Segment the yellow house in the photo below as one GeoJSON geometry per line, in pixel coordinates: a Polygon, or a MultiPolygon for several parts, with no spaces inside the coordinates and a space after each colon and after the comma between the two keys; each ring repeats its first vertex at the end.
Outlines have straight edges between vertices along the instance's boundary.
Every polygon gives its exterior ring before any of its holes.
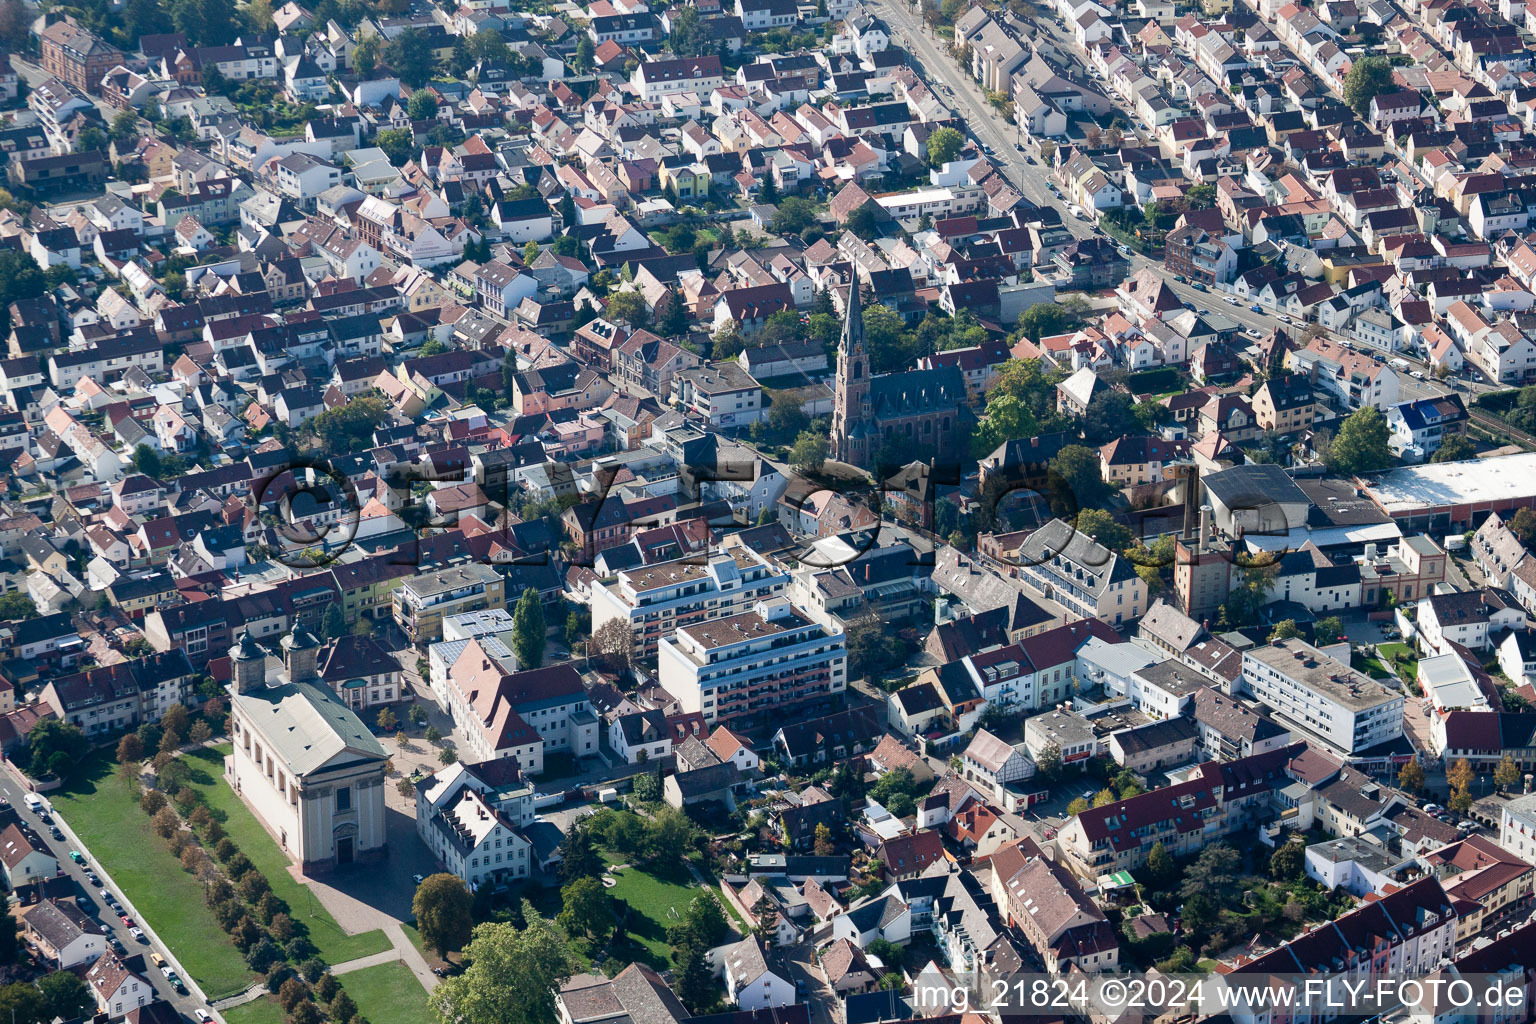
{"type": "Polygon", "coordinates": [[[388,556],[377,556],[349,564],[333,566],[331,570],[342,598],[342,606],[345,619],[349,625],[364,617],[371,619],[389,618],[392,613],[393,593],[415,570],[407,564],[390,564],[388,556]]]}
{"type": "Polygon", "coordinates": [[[658,178],[663,189],[670,187],[680,199],[708,196],[712,178],[707,168],[702,163],[677,167],[665,166],[660,168],[658,178]]]}

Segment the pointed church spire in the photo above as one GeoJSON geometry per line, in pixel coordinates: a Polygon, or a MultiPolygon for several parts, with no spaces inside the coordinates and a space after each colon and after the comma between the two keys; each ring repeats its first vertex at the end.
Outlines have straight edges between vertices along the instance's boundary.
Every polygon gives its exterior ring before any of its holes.
{"type": "Polygon", "coordinates": [[[845,305],[845,320],[839,346],[842,351],[850,351],[855,347],[863,347],[864,339],[864,323],[862,315],[861,290],[856,269],[852,275],[852,280],[845,305]]]}

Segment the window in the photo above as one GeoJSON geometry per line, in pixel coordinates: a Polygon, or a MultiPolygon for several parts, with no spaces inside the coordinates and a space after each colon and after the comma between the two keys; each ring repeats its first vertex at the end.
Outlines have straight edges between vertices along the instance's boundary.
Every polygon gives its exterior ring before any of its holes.
{"type": "Polygon", "coordinates": [[[351,787],[340,787],[336,792],[336,811],[343,811],[350,810],[352,806],[352,796],[351,787]]]}

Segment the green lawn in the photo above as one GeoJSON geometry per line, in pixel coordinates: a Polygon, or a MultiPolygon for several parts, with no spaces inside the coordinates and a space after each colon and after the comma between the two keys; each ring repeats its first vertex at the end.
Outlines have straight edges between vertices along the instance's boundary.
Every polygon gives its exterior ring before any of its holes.
{"type": "Polygon", "coordinates": [[[151,831],[150,822],[114,775],[112,762],[106,751],[97,751],[84,763],[69,784],[49,799],[151,926],[167,944],[212,1001],[245,990],[257,978],[204,904],[203,891],[196,879],[182,869],[163,841],[151,831]]]}
{"type": "Polygon", "coordinates": [[[1377,650],[1384,664],[1390,669],[1397,670],[1400,676],[1405,680],[1411,681],[1416,679],[1418,660],[1410,646],[1403,643],[1386,643],[1377,645],[1377,650]],[[1399,655],[1406,655],[1400,666],[1395,662],[1399,655]]]}
{"type": "Polygon", "coordinates": [[[403,962],[394,961],[338,976],[344,989],[356,1003],[363,1016],[372,1024],[421,1024],[431,1019],[427,1001],[427,993],[413,973],[403,962]]]}
{"type": "Polygon", "coordinates": [[[1391,673],[1374,654],[1358,650],[1352,655],[1351,666],[1358,671],[1365,673],[1374,679],[1380,680],[1390,678],[1391,673]]]}
{"type": "Polygon", "coordinates": [[[265,997],[220,1012],[227,1024],[283,1024],[284,1016],[281,1007],[273,998],[265,997]]]}
{"type": "Polygon", "coordinates": [[[673,912],[679,913],[698,894],[699,888],[685,868],[679,864],[678,876],[665,878],[632,866],[615,873],[616,883],[608,892],[616,899],[624,900],[639,918],[632,916],[629,925],[630,937],[651,954],[655,966],[670,967],[670,949],[666,940],[666,929],[679,921],[673,912]]]}
{"type": "Polygon", "coordinates": [[[192,769],[192,785],[201,792],[207,805],[236,845],[266,877],[274,892],[288,904],[293,918],[306,925],[321,957],[333,965],[383,951],[391,946],[382,929],[349,936],[318,900],[313,899],[306,886],[296,881],[289,871],[290,860],[261,824],[236,796],[223,777],[223,758],[230,750],[228,744],[189,752],[182,757],[192,769]]]}

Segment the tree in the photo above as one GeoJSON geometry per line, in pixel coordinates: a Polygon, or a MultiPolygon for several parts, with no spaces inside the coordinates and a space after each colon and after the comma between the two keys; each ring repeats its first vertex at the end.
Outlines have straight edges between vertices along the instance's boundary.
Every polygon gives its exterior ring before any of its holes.
{"type": "Polygon", "coordinates": [[[1466,813],[1471,807],[1473,799],[1469,789],[1462,787],[1454,788],[1447,802],[1450,809],[1459,813],[1466,813]]]}
{"type": "Polygon", "coordinates": [[[1197,184],[1187,189],[1184,196],[1185,203],[1190,210],[1205,210],[1214,206],[1217,196],[1215,186],[1207,184],[1197,184]]]}
{"type": "Polygon", "coordinates": [[[1410,760],[1403,765],[1399,771],[1398,778],[1399,786],[1410,792],[1420,792],[1425,784],[1425,773],[1423,768],[1417,760],[1410,760]]]}
{"type": "Polygon", "coordinates": [[[819,473],[830,453],[830,444],[826,435],[810,430],[800,432],[791,450],[790,461],[794,467],[819,473]]]}
{"type": "Polygon", "coordinates": [[[37,986],[46,1001],[48,1013],[69,1020],[75,1019],[94,1009],[95,1001],[86,985],[77,975],[67,970],[61,970],[38,980],[37,986]]]}
{"type": "Polygon", "coordinates": [[[1383,56],[1368,56],[1355,59],[1345,77],[1343,87],[1343,97],[1347,105],[1362,117],[1368,117],[1372,100],[1377,96],[1395,89],[1390,61],[1383,56]]]}
{"type": "MultiPolygon", "coordinates": [[[[678,995],[688,1007],[697,1013],[711,1007],[718,997],[715,979],[706,962],[702,950],[692,945],[685,945],[674,952],[676,987],[678,995]]],[[[684,7],[684,11],[692,11],[694,7],[684,7]]]]}
{"type": "Polygon", "coordinates": [[[1468,789],[1474,777],[1474,772],[1470,764],[1464,757],[1454,762],[1446,773],[1447,781],[1451,787],[1458,789],[1468,789]]]}
{"type": "Polygon", "coordinates": [[[647,858],[653,862],[677,866],[684,861],[694,844],[698,831],[683,811],[673,807],[667,806],[657,810],[645,823],[644,846],[647,858]]]}
{"type": "Polygon", "coordinates": [[[48,1011],[47,1000],[37,987],[29,982],[16,982],[0,988],[0,1019],[13,1019],[19,1024],[40,1024],[53,1018],[48,1011]]]}
{"type": "Polygon", "coordinates": [[[830,856],[835,852],[830,828],[823,822],[816,825],[814,836],[814,850],[817,856],[830,856]]]}
{"type": "Polygon", "coordinates": [[[1350,415],[1340,427],[1330,447],[1327,460],[1330,469],[1349,475],[1371,472],[1385,468],[1391,464],[1392,458],[1389,448],[1390,430],[1381,412],[1373,406],[1365,405],[1350,415]]]}
{"type": "Polygon", "coordinates": [[[376,720],[379,727],[384,733],[392,732],[398,724],[398,718],[390,708],[384,707],[378,712],[376,720]]]}
{"type": "Polygon", "coordinates": [[[118,762],[122,764],[136,765],[143,760],[144,752],[142,743],[136,734],[130,733],[123,736],[118,743],[116,755],[118,762]]]}
{"type": "Polygon", "coordinates": [[[1067,817],[1074,817],[1092,808],[1087,799],[1079,797],[1071,801],[1066,808],[1066,813],[1067,817]]]}
{"type": "Polygon", "coordinates": [[[1519,768],[1509,755],[1505,755],[1495,770],[1493,777],[1495,783],[1501,791],[1506,791],[1512,786],[1517,784],[1520,780],[1521,774],[1519,768]]]}
{"type": "Polygon", "coordinates": [[[518,601],[514,611],[512,645],[517,658],[518,668],[524,671],[541,667],[547,642],[547,628],[542,603],[536,590],[528,586],[518,601]]]}
{"type": "Polygon", "coordinates": [[[1284,619],[1275,624],[1268,637],[1270,642],[1288,639],[1294,639],[1301,637],[1301,632],[1296,623],[1293,619],[1284,619]]]}
{"type": "Polygon", "coordinates": [[[436,116],[439,106],[436,96],[427,89],[417,89],[411,96],[407,106],[407,112],[410,118],[414,121],[430,120],[436,116]]]}
{"type": "Polygon", "coordinates": [[[520,931],[509,923],[489,923],[476,926],[464,955],[469,965],[462,974],[445,979],[429,998],[439,1024],[554,1024],[557,1019],[555,991],[578,968],[563,937],[531,907],[524,905],[525,928],[520,931]]]}
{"type": "Polygon", "coordinates": [[[929,166],[939,168],[953,160],[965,145],[965,139],[961,132],[951,127],[946,126],[936,129],[927,139],[927,154],[929,166]]]}
{"type": "Polygon", "coordinates": [[[212,727],[205,720],[199,719],[192,724],[189,731],[189,739],[195,744],[201,745],[211,738],[213,733],[212,727]]]}
{"type": "Polygon", "coordinates": [[[1097,792],[1093,797],[1092,804],[1094,808],[1102,807],[1114,802],[1118,799],[1117,795],[1111,788],[1104,788],[1097,792]]]}
{"type": "Polygon", "coordinates": [[[1187,900],[1198,894],[1225,894],[1233,885],[1241,860],[1239,853],[1230,846],[1220,842],[1210,844],[1203,848],[1199,856],[1185,870],[1180,890],[1181,896],[1187,900]]]}
{"type": "Polygon", "coordinates": [[[418,886],[413,897],[412,907],[423,942],[443,957],[449,952],[460,950],[469,942],[473,923],[472,914],[472,894],[461,879],[451,874],[441,873],[429,876],[418,886]]]}
{"type": "Polygon", "coordinates": [[[1049,461],[1048,478],[1052,501],[1052,510],[1059,515],[1072,516],[1080,509],[1098,507],[1109,491],[1100,474],[1100,459],[1097,451],[1082,445],[1066,445],[1049,461]]]}
{"type": "Polygon", "coordinates": [[[780,235],[798,234],[803,230],[817,222],[818,216],[816,205],[810,200],[796,196],[789,196],[781,199],[769,224],[771,232],[780,235]]]}
{"type": "Polygon", "coordinates": [[[327,607],[322,617],[321,630],[321,640],[334,640],[347,634],[347,628],[343,611],[339,602],[332,602],[327,607]]]}
{"type": "Polygon", "coordinates": [[[1112,551],[1123,551],[1132,544],[1133,536],[1131,530],[1113,518],[1111,514],[1099,508],[1082,508],[1078,513],[1076,521],[1076,529],[1112,551]]]}
{"type": "Polygon", "coordinates": [[[636,799],[643,803],[653,803],[659,801],[662,797],[662,788],[659,776],[652,772],[646,772],[634,777],[633,786],[633,793],[636,799]]]}
{"type": "Polygon", "coordinates": [[[633,649],[634,638],[628,626],[622,620],[612,619],[606,622],[593,633],[588,647],[589,653],[601,657],[609,670],[617,672],[626,671],[630,666],[633,649]]]}
{"type": "Polygon", "coordinates": [[[1453,434],[1444,439],[1440,447],[1429,460],[1433,463],[1439,463],[1470,460],[1476,458],[1477,451],[1475,446],[1465,435],[1453,434]]]}
{"type": "Polygon", "coordinates": [[[162,806],[155,814],[152,820],[152,826],[157,834],[164,838],[168,839],[180,829],[180,820],[176,812],[168,806],[162,806]]]}
{"type": "Polygon", "coordinates": [[[1147,866],[1147,873],[1153,884],[1165,884],[1174,877],[1177,869],[1163,842],[1159,840],[1155,842],[1148,855],[1147,866]]]}
{"type": "Polygon", "coordinates": [[[46,281],[41,268],[33,259],[21,250],[8,249],[0,253],[0,306],[7,306],[14,301],[41,296],[46,289],[46,281]]]}
{"type": "Polygon", "coordinates": [[[607,319],[638,328],[645,327],[649,322],[649,314],[643,295],[634,290],[612,292],[608,297],[605,311],[607,319]]]}
{"type": "Polygon", "coordinates": [[[34,602],[23,592],[17,590],[0,596],[0,619],[7,620],[36,618],[38,614],[34,602]]]}
{"type": "Polygon", "coordinates": [[[568,882],[578,878],[599,875],[604,867],[604,862],[588,823],[584,821],[572,825],[562,845],[562,857],[560,872],[562,880],[568,882]]]}
{"type": "Polygon", "coordinates": [[[1071,323],[1071,317],[1066,308],[1058,303],[1036,303],[1021,314],[1016,322],[1016,326],[1029,340],[1038,342],[1041,337],[1054,335],[1065,329],[1071,323]]]}
{"type": "Polygon", "coordinates": [[[350,1021],[358,1013],[358,1009],[354,1001],[346,991],[343,989],[338,991],[328,1005],[327,1009],[330,1020],[334,1022],[350,1021]]]}
{"type": "Polygon", "coordinates": [[[387,129],[378,132],[373,143],[385,153],[391,164],[396,167],[402,166],[410,160],[414,152],[414,141],[412,132],[408,129],[387,129]]]}
{"type": "Polygon", "coordinates": [[[730,924],[723,907],[713,890],[705,889],[691,900],[684,914],[684,924],[693,939],[704,949],[712,948],[720,944],[730,931],[730,924]]]}
{"type": "Polygon", "coordinates": [[[557,916],[557,922],[567,933],[584,935],[599,943],[605,942],[615,924],[611,896],[597,877],[578,878],[561,889],[562,909],[557,916]]]}
{"type": "Polygon", "coordinates": [[[1290,881],[1299,879],[1303,876],[1305,867],[1305,844],[1298,842],[1287,842],[1280,845],[1271,856],[1269,866],[1271,877],[1278,881],[1290,881]]]}
{"type": "Polygon", "coordinates": [[[45,719],[32,728],[28,738],[28,746],[34,770],[42,770],[60,777],[68,774],[80,760],[90,752],[90,743],[77,726],[54,719],[45,719]]]}
{"type": "MultiPolygon", "coordinates": [[[[664,337],[681,337],[687,334],[688,326],[688,317],[684,302],[675,289],[669,288],[656,303],[654,331],[664,337]]],[[[690,11],[694,8],[686,7],[681,10],[690,11]]]]}
{"type": "Polygon", "coordinates": [[[1062,759],[1059,745],[1052,743],[1047,745],[1041,750],[1036,769],[1043,779],[1049,782],[1057,781],[1060,777],[1062,769],[1062,759]]]}
{"type": "Polygon", "coordinates": [[[1314,634],[1313,641],[1316,646],[1323,647],[1336,643],[1344,637],[1344,628],[1341,618],[1337,616],[1329,616],[1318,620],[1314,625],[1314,634]]]}
{"type": "Polygon", "coordinates": [[[402,82],[414,89],[419,89],[426,85],[432,74],[434,60],[432,43],[424,33],[412,27],[402,32],[386,44],[383,51],[384,59],[398,74],[402,82]]]}

